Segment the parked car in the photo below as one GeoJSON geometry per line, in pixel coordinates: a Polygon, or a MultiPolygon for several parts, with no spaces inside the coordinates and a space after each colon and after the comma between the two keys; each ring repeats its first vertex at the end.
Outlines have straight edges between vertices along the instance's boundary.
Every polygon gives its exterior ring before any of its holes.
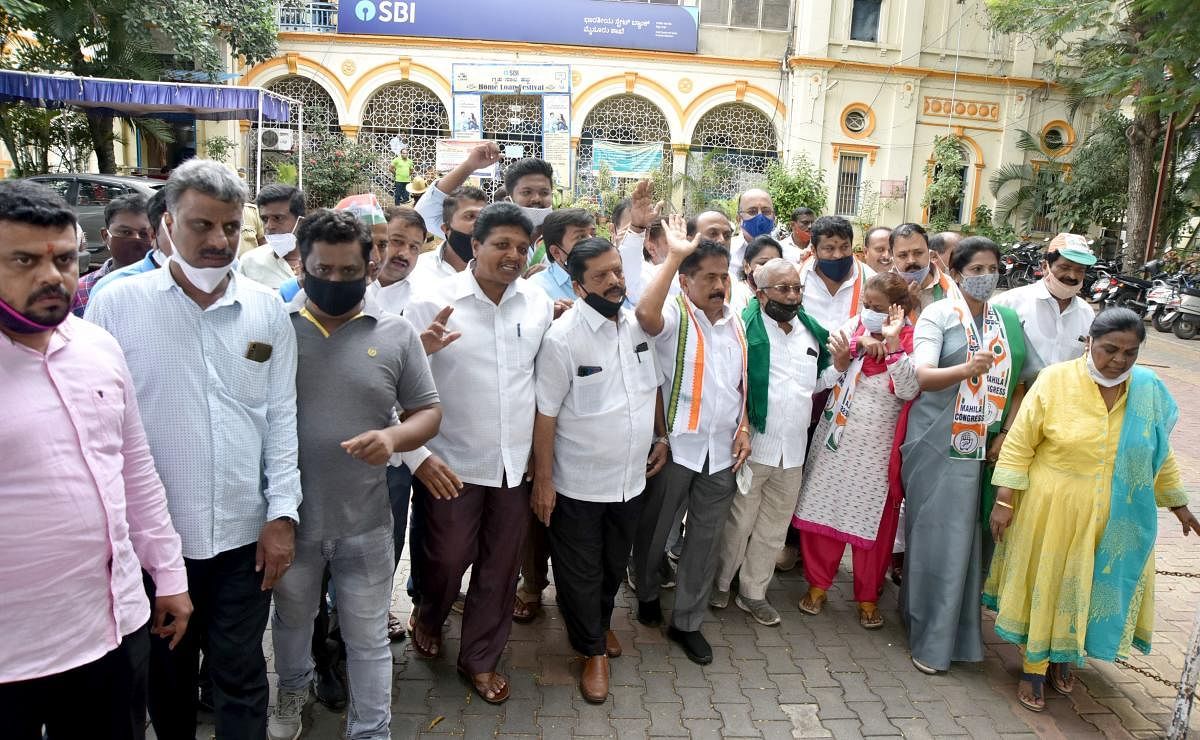
{"type": "Polygon", "coordinates": [[[139,193],[149,198],[166,182],[150,178],[82,173],[57,173],[33,176],[26,179],[43,184],[58,192],[75,211],[80,225],[85,232],[87,259],[81,255],[80,264],[81,274],[90,269],[98,269],[110,256],[101,238],[100,230],[104,227],[104,208],[112,199],[132,193],[139,193]]]}

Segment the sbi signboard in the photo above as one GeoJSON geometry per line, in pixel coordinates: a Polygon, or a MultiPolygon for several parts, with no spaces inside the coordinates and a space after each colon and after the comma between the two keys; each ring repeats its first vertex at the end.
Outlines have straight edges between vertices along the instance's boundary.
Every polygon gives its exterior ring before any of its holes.
{"type": "Polygon", "coordinates": [[[342,0],[338,5],[338,32],[343,33],[510,41],[696,53],[698,39],[698,14],[697,8],[599,0],[427,0],[342,0]]]}

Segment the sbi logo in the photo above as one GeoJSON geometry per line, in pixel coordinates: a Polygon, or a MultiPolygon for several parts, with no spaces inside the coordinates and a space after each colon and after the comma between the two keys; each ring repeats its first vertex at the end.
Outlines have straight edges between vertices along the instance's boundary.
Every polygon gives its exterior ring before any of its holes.
{"type": "Polygon", "coordinates": [[[415,0],[359,0],[354,8],[356,18],[363,22],[370,22],[378,17],[378,21],[386,23],[415,23],[416,5],[415,0]]]}

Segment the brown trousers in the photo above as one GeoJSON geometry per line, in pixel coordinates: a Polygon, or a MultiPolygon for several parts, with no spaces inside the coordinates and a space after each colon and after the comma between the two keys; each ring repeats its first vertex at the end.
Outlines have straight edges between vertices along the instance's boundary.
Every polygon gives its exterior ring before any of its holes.
{"type": "Polygon", "coordinates": [[[530,497],[528,484],[511,487],[486,487],[465,483],[458,497],[447,501],[433,498],[419,480],[413,479],[414,505],[422,507],[425,523],[419,618],[423,632],[439,634],[459,591],[462,577],[468,567],[473,566],[463,615],[459,666],[470,675],[495,671],[511,630],[511,618],[518,570],[529,519],[530,497]]]}
{"type": "Polygon", "coordinates": [[[541,597],[542,593],[549,585],[549,570],[550,548],[547,527],[530,511],[529,525],[522,553],[520,592],[527,596],[541,597]]]}

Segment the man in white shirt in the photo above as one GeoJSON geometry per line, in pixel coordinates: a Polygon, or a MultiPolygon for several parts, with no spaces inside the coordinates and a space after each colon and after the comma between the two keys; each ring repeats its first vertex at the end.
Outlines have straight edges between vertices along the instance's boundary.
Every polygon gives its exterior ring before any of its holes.
{"type": "Polygon", "coordinates": [[[1094,309],[1078,294],[1083,286],[1087,267],[1095,264],[1097,258],[1083,236],[1061,232],[1049,242],[1043,262],[1044,278],[1036,283],[1005,291],[994,297],[993,302],[1013,309],[1021,319],[1027,343],[1038,355],[1044,366],[1082,357],[1091,324],[1095,316],[1094,309]]]}
{"type": "Polygon", "coordinates": [[[815,319],[829,332],[835,332],[850,318],[860,314],[865,281],[875,272],[854,257],[853,250],[853,227],[847,219],[837,216],[823,216],[815,221],[812,227],[813,256],[801,266],[800,276],[804,291],[804,304],[806,312],[815,319]]]}
{"type": "Polygon", "coordinates": [[[395,206],[386,212],[387,245],[383,253],[376,280],[368,286],[367,292],[381,309],[399,315],[403,313],[412,295],[413,285],[409,279],[417,264],[426,233],[426,223],[417,211],[408,206],[395,206]]]}
{"type": "Polygon", "coordinates": [[[683,509],[688,511],[688,527],[677,571],[675,599],[668,637],[680,645],[689,659],[703,665],[712,661],[711,647],[700,632],[715,571],[717,546],[735,490],[734,475],[750,454],[750,428],[745,422],[745,344],[740,320],[725,303],[730,289],[729,254],[724,245],[702,237],[688,241],[684,219],[672,214],[665,229],[670,253],[636,308],[636,316],[642,329],[655,339],[655,350],[668,379],[661,387],[673,459],[655,479],[646,495],[634,543],[634,563],[639,621],[651,626],[663,623],[659,600],[660,568],[666,542],[683,509]],[[682,294],[668,302],[669,287],[678,273],[682,294]]]}
{"type": "MultiPolygon", "coordinates": [[[[776,226],[774,205],[770,194],[763,189],[752,188],[743,192],[738,199],[739,233],[734,237],[730,246],[731,256],[731,271],[737,271],[743,263],[745,246],[756,237],[762,235],[772,235],[776,226]]],[[[790,254],[785,254],[785,258],[790,258],[790,254]]]]}
{"type": "Polygon", "coordinates": [[[789,235],[780,241],[785,247],[790,246],[795,247],[800,255],[800,260],[807,258],[811,245],[811,228],[816,219],[816,214],[811,208],[803,207],[797,207],[791,215],[789,235]]]}
{"type": "Polygon", "coordinates": [[[259,215],[263,222],[267,244],[246,251],[239,259],[239,272],[275,291],[284,283],[296,277],[300,261],[295,235],[295,228],[305,212],[305,201],[303,192],[292,186],[272,183],[261,190],[256,199],[259,215]]]}
{"type": "Polygon", "coordinates": [[[173,524],[180,535],[190,591],[195,607],[187,636],[172,650],[157,642],[152,646],[150,712],[158,738],[191,738],[196,732],[198,657],[203,647],[214,690],[217,735],[223,738],[266,737],[269,689],[262,645],[274,584],[292,564],[301,488],[297,462],[295,333],[278,295],[231,269],[239,244],[245,187],[230,168],[212,160],[192,159],[175,169],[166,184],[165,238],[173,253],[165,268],[120,280],[91,300],[84,317],[109,331],[119,342],[128,362],[156,469],[163,480],[173,524]]]}
{"type": "Polygon", "coordinates": [[[472,235],[475,221],[481,211],[488,203],[486,194],[478,188],[471,186],[458,186],[451,191],[443,192],[440,188],[455,174],[453,173],[434,182],[427,195],[418,202],[417,212],[423,218],[427,231],[445,239],[441,245],[430,251],[420,254],[408,279],[416,286],[431,284],[441,279],[461,272],[473,258],[472,235]]]}
{"type": "Polygon", "coordinates": [[[785,538],[802,483],[809,422],[813,411],[813,393],[832,387],[845,367],[834,367],[827,347],[828,333],[800,307],[802,292],[798,270],[793,263],[777,257],[755,271],[756,296],[744,313],[748,358],[748,419],[753,430],[750,442],[752,451],[739,484],[743,495],[735,496],[723,532],[710,605],[720,609],[728,605],[730,584],[740,569],[739,592],[734,603],[764,626],[779,625],[780,615],[766,599],[766,591],[772,577],[777,556],[785,538]]]}
{"type": "Polygon", "coordinates": [[[429,326],[440,314],[447,329],[462,336],[430,356],[430,366],[442,399],[443,419],[438,434],[416,456],[406,456],[414,470],[413,504],[425,526],[421,548],[420,605],[415,622],[413,645],[419,653],[431,658],[441,653],[441,628],[458,594],[463,572],[473,567],[463,620],[458,665],[483,700],[498,704],[509,697],[508,678],[496,670],[511,628],[511,612],[522,545],[529,519],[529,489],[526,481],[536,409],[533,363],[553,316],[553,304],[543,292],[520,278],[526,267],[534,227],[513,204],[498,203],[481,210],[473,234],[474,259],[466,271],[417,290],[404,315],[417,327],[429,326]]]}
{"type": "Polygon", "coordinates": [[[884,226],[875,226],[866,232],[864,237],[863,260],[875,273],[888,272],[892,270],[893,261],[891,252],[890,241],[891,228],[884,226]]]}
{"type": "MultiPolygon", "coordinates": [[[[635,305],[639,301],[644,289],[651,281],[658,267],[665,259],[667,251],[664,228],[664,218],[660,215],[661,205],[653,203],[653,188],[650,180],[642,180],[636,185],[624,211],[624,216],[628,219],[623,238],[617,245],[621,255],[628,299],[635,305]]],[[[679,287],[673,283],[673,295],[679,287]]]]}
{"type": "MultiPolygon", "coordinates": [[[[932,303],[952,294],[955,289],[932,248],[932,240],[921,225],[913,223],[904,223],[895,227],[889,237],[895,271],[908,283],[919,304],[916,314],[932,303]]],[[[911,319],[915,322],[915,315],[911,319]]]]}
{"type": "Polygon", "coordinates": [[[656,415],[657,388],[661,380],[654,350],[629,309],[622,308],[625,298],[620,255],[607,239],[589,238],[575,244],[566,261],[578,301],[548,330],[537,359],[537,415],[534,426],[534,475],[532,507],[539,520],[548,527],[558,599],[571,645],[587,659],[579,682],[583,698],[597,704],[607,699],[609,680],[608,659],[621,655],[621,645],[609,627],[615,598],[626,569],[647,476],[655,474],[668,459],[665,437],[652,444],[656,415]]]}

